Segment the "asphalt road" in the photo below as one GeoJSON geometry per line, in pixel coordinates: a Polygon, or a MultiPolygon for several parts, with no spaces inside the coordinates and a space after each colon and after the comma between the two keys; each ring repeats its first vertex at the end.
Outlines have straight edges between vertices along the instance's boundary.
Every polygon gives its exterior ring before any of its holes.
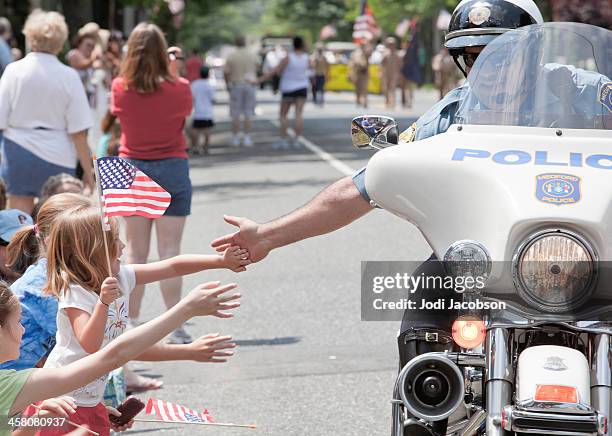
{"type": "MultiPolygon", "coordinates": [[[[236,281],[243,295],[242,306],[231,321],[207,318],[194,320],[186,327],[194,336],[214,332],[233,335],[239,347],[230,362],[218,365],[187,362],[157,363],[144,374],[158,377],[165,382],[163,390],[140,395],[144,400],[151,396],[197,409],[208,408],[218,422],[256,423],[257,430],[138,423],[130,433],[284,435],[388,435],[390,426],[390,400],[397,367],[396,332],[400,323],[360,321],[360,262],[364,260],[419,260],[428,257],[429,247],[413,226],[383,211],[377,210],[342,230],[280,249],[239,275],[223,271],[206,272],[185,278],[184,292],[198,283],[211,280],[236,281]]],[[[277,116],[278,98],[267,91],[261,92],[253,136],[255,148],[231,148],[225,92],[219,90],[211,156],[191,159],[191,176],[194,188],[193,205],[183,240],[183,253],[209,253],[211,240],[232,230],[222,219],[222,214],[243,215],[262,223],[287,213],[306,202],[327,185],[344,175],[308,148],[286,151],[273,150],[272,143],[278,139],[274,121],[277,116]]],[[[328,94],[326,106],[322,109],[307,103],[304,137],[353,170],[365,165],[371,153],[351,148],[348,130],[351,117],[365,113],[354,106],[351,94],[328,94]]],[[[384,111],[380,97],[373,97],[368,112],[394,115],[402,127],[407,127],[436,100],[436,92],[418,91],[413,110],[384,111]]],[[[147,288],[143,319],[148,319],[163,311],[163,306],[157,285],[147,288]]]]}

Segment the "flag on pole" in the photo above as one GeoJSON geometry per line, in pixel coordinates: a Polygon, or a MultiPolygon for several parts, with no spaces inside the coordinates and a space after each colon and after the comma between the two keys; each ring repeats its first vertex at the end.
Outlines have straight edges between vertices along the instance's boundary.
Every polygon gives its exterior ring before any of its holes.
{"type": "Polygon", "coordinates": [[[206,409],[202,412],[198,412],[180,405],[165,401],[153,398],[150,398],[147,403],[146,410],[145,409],[147,415],[154,415],[159,419],[166,422],[208,423],[215,423],[213,418],[206,409]]]}
{"type": "Polygon", "coordinates": [[[163,215],[171,201],[171,195],[144,173],[123,159],[116,157],[103,157],[97,159],[101,190],[101,199],[104,211],[105,220],[112,216],[125,216],[138,215],[150,218],[157,218],[163,215]]]}
{"type": "Polygon", "coordinates": [[[372,11],[369,6],[367,0],[362,0],[360,10],[360,14],[356,19],[353,28],[352,38],[355,43],[368,42],[372,40],[380,35],[380,28],[377,26],[375,18],[372,11]]]}

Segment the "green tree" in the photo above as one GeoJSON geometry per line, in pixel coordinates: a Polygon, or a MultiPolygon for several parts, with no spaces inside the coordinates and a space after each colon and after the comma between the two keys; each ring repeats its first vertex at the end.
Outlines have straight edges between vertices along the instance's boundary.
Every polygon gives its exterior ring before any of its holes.
{"type": "Polygon", "coordinates": [[[348,9],[347,1],[343,0],[270,0],[270,10],[272,13],[272,17],[277,23],[281,23],[281,26],[277,26],[275,30],[279,30],[285,33],[300,34],[312,42],[317,40],[322,27],[328,24],[335,25],[339,32],[345,34],[348,29],[350,29],[351,23],[346,20],[348,9]]]}

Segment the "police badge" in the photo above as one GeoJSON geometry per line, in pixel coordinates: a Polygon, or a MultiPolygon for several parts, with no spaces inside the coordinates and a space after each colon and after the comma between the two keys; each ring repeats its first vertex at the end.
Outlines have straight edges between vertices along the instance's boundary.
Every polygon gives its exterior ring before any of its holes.
{"type": "Polygon", "coordinates": [[[608,82],[603,84],[602,85],[598,95],[598,101],[603,105],[612,113],[612,82],[608,82]]]}
{"type": "Polygon", "coordinates": [[[407,143],[412,142],[415,140],[417,128],[416,123],[413,123],[410,127],[405,130],[400,134],[398,140],[399,138],[398,143],[407,143]]]}
{"type": "Polygon", "coordinates": [[[581,179],[579,177],[567,174],[553,174],[549,173],[536,176],[536,198],[540,201],[545,203],[557,205],[557,206],[577,203],[581,199],[580,184],[581,179]]]}
{"type": "Polygon", "coordinates": [[[477,26],[481,25],[489,19],[491,15],[491,11],[488,7],[484,6],[477,6],[470,10],[468,18],[469,18],[469,22],[477,26]]]}

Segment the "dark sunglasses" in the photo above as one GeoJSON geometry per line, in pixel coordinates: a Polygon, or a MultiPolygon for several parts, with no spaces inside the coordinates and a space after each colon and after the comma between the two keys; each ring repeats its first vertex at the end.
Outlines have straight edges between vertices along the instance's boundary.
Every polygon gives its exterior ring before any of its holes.
{"type": "Polygon", "coordinates": [[[170,60],[184,60],[184,56],[176,54],[176,52],[171,52],[167,54],[169,55],[170,60]]]}
{"type": "Polygon", "coordinates": [[[466,66],[467,67],[472,68],[475,62],[479,55],[479,53],[468,53],[461,55],[466,66]]]}

